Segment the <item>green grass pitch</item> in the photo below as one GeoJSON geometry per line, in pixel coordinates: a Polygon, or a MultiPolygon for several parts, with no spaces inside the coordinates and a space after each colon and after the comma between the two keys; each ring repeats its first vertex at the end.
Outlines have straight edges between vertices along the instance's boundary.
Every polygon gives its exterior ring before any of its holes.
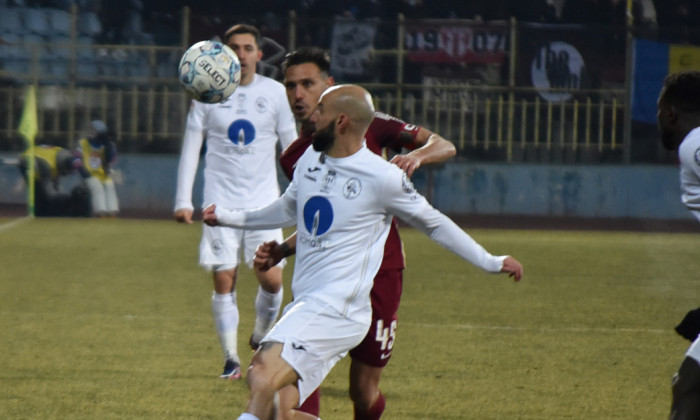
{"type": "MultiPolygon", "coordinates": [[[[404,291],[394,355],[382,378],[382,388],[388,399],[384,419],[660,419],[669,415],[671,378],[688,344],[672,330],[688,310],[699,307],[700,234],[680,234],[480,229],[469,232],[494,254],[510,253],[525,265],[525,278],[517,285],[505,276],[485,274],[411,229],[402,229],[407,258],[404,291]]],[[[221,355],[210,314],[211,276],[196,265],[201,226],[186,226],[163,220],[110,220],[0,219],[0,419],[235,419],[245,406],[247,392],[245,382],[220,381],[221,355]]],[[[347,389],[348,359],[336,366],[322,386],[322,419],[352,419],[347,389]]],[[[251,355],[246,346],[254,318],[253,301],[256,285],[251,271],[245,269],[239,278],[238,297],[241,315],[239,350],[246,364],[251,355]]],[[[290,299],[288,285],[292,269],[285,270],[286,302],[290,299]]]]}

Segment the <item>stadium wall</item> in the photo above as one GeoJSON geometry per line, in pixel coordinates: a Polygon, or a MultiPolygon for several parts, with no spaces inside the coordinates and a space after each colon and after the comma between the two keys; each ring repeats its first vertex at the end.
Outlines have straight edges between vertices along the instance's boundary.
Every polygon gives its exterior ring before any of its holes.
{"type": "MultiPolygon", "coordinates": [[[[665,165],[541,165],[450,162],[430,171],[422,170],[414,175],[414,183],[421,192],[429,196],[435,207],[446,213],[458,215],[462,214],[552,216],[595,218],[613,218],[687,220],[693,219],[679,200],[678,167],[665,165]]],[[[175,191],[178,157],[173,155],[137,155],[121,154],[114,175],[122,210],[171,216],[175,191]]],[[[24,183],[15,165],[11,163],[17,156],[0,153],[0,184],[0,204],[20,204],[26,201],[24,183]]],[[[202,187],[202,163],[194,185],[195,206],[201,205],[202,187]]],[[[78,181],[77,175],[65,180],[64,189],[68,189],[78,181]]]]}

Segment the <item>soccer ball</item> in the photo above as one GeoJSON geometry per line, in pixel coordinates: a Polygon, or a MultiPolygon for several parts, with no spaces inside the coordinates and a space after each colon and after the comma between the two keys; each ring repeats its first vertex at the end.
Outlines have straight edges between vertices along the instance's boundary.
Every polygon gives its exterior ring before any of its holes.
{"type": "Polygon", "coordinates": [[[201,41],[191,46],[182,56],[178,69],[179,80],[184,89],[196,100],[206,103],[224,102],[239,86],[241,74],[241,66],[237,56],[229,46],[217,41],[201,41]]]}

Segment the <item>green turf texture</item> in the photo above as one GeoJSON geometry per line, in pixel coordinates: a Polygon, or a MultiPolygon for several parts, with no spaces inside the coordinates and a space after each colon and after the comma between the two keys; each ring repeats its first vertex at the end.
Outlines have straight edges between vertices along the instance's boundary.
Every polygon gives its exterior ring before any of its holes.
{"type": "MultiPolygon", "coordinates": [[[[670,381],[689,344],[672,330],[688,310],[699,307],[700,234],[506,230],[472,230],[473,237],[495,254],[510,253],[524,263],[525,277],[516,285],[504,275],[486,274],[439,247],[423,235],[409,228],[401,230],[408,259],[394,355],[381,380],[388,404],[383,419],[655,419],[667,417],[670,404],[670,381]]],[[[211,317],[211,277],[196,264],[201,225],[186,226],[163,220],[31,219],[18,223],[0,219],[0,419],[235,419],[245,406],[247,391],[245,381],[227,382],[217,379],[223,364],[211,317]]],[[[352,410],[347,391],[348,359],[344,360],[333,370],[322,386],[322,420],[352,419],[352,410]]],[[[257,286],[250,270],[241,271],[238,288],[240,313],[239,350],[245,364],[250,360],[247,342],[254,320],[253,298],[257,286]]],[[[285,301],[289,300],[290,265],[285,271],[285,301]]]]}

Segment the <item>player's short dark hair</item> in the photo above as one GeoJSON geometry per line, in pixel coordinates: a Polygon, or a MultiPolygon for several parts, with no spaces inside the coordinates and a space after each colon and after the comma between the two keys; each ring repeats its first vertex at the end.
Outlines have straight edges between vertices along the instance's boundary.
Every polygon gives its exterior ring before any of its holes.
{"type": "Polygon", "coordinates": [[[262,36],[259,30],[255,26],[247,24],[236,24],[228,29],[225,33],[223,38],[223,42],[227,44],[229,40],[233,35],[242,34],[249,34],[253,36],[256,44],[259,49],[262,43],[262,36]]]}
{"type": "Polygon", "coordinates": [[[286,72],[287,68],[291,66],[307,63],[312,63],[318,66],[321,72],[328,76],[330,72],[330,66],[331,62],[330,53],[326,50],[318,47],[310,46],[303,46],[296,50],[287,54],[281,66],[283,73],[286,72]]]}
{"type": "Polygon", "coordinates": [[[670,74],[664,80],[663,90],[661,99],[674,106],[681,112],[693,113],[700,112],[700,71],[686,71],[670,74]]]}

